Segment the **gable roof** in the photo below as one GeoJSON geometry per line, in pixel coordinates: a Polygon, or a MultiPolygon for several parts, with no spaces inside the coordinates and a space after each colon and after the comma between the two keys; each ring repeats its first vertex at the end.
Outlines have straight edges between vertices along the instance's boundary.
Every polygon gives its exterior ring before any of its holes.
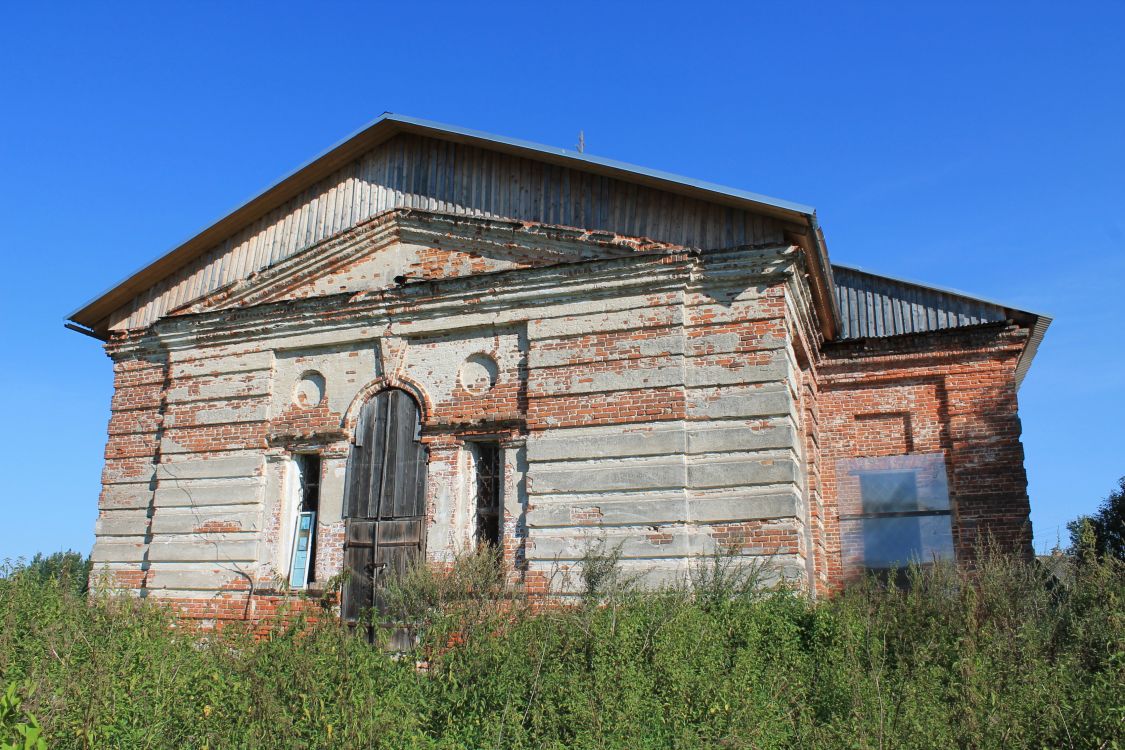
{"type": "MultiPolygon", "coordinates": [[[[786,235],[806,251],[822,332],[826,339],[891,336],[1012,319],[1033,331],[1017,369],[1017,382],[1022,381],[1051,318],[948,290],[874,274],[859,269],[831,265],[814,208],[805,205],[587,154],[407,116],[386,113],[275,183],[269,188],[70,314],[66,326],[99,339],[107,339],[111,315],[211,253],[221,244],[295,200],[369,152],[398,135],[407,134],[529,160],[766,217],[794,230],[786,235]]],[[[227,283],[211,274],[209,290],[197,284],[185,292],[179,306],[204,297],[227,283]]]]}
{"type": "MultiPolygon", "coordinates": [[[[806,241],[815,255],[813,262],[830,286],[830,271],[814,209],[808,206],[587,154],[396,114],[386,113],[373,122],[316,157],[222,218],[70,314],[71,327],[103,337],[107,332],[109,315],[210,250],[216,245],[393,136],[408,133],[536,160],[700,200],[741,209],[807,227],[806,241]]],[[[835,310],[828,315],[835,321],[835,310]]]]}

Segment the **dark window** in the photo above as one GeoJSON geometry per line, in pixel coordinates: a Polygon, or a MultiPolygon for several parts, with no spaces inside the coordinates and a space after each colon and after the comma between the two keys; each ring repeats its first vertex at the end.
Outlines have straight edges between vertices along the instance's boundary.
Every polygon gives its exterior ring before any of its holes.
{"type": "Polygon", "coordinates": [[[886,472],[864,474],[860,476],[861,499],[863,512],[863,535],[866,567],[878,569],[895,567],[918,557],[922,547],[918,518],[909,514],[918,510],[917,482],[914,472],[886,472]]]}
{"type": "Polygon", "coordinates": [[[470,444],[470,453],[474,465],[475,483],[475,503],[476,515],[475,536],[478,544],[499,545],[501,536],[501,498],[502,472],[500,445],[495,442],[475,442],[470,444]]]}
{"type": "Polygon", "coordinates": [[[310,511],[314,512],[318,510],[321,472],[321,460],[319,456],[314,454],[298,454],[296,458],[298,465],[301,483],[301,510],[306,512],[310,511]]]}

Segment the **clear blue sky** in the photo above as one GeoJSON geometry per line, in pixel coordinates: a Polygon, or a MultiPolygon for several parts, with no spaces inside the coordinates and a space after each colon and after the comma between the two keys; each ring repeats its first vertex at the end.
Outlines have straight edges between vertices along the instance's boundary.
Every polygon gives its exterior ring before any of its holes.
{"type": "Polygon", "coordinates": [[[1001,300],[1056,317],[1020,395],[1037,549],[1052,546],[1068,519],[1093,509],[1125,472],[1125,357],[1121,342],[1125,305],[1125,3],[1046,3],[635,3],[318,3],[302,6],[279,3],[9,3],[0,30],[0,248],[6,266],[0,303],[3,323],[0,558],[68,548],[90,549],[111,388],[111,365],[95,341],[62,328],[65,315],[385,110],[570,148],[584,129],[588,152],[817,206],[833,260],[1001,300]]]}

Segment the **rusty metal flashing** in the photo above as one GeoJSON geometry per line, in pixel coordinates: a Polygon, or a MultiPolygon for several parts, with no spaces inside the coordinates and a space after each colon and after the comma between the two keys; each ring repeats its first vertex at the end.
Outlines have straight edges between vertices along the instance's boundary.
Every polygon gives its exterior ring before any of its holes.
{"type": "Polygon", "coordinates": [[[835,293],[835,283],[832,273],[832,265],[829,259],[823,233],[817,221],[815,210],[808,217],[808,232],[795,231],[789,232],[789,240],[801,248],[810,272],[810,279],[820,332],[824,340],[833,340],[837,338],[841,329],[841,316],[835,293]]]}
{"type": "Polygon", "coordinates": [[[201,255],[213,246],[372,148],[400,133],[411,133],[479,147],[577,169],[711,202],[749,210],[807,227],[809,246],[825,273],[827,297],[832,299],[831,273],[813,207],[587,154],[407,116],[385,113],[376,120],[319,155],[150,264],[145,266],[67,316],[68,320],[96,333],[99,338],[106,335],[108,315],[135,297],[201,255]]]}

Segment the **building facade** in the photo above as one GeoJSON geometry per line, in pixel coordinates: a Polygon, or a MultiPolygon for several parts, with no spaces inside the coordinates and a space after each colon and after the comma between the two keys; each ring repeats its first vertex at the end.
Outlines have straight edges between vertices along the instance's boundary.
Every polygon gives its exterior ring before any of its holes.
{"type": "Polygon", "coordinates": [[[294,588],[322,589],[346,570],[342,611],[349,618],[376,600],[380,579],[420,558],[442,562],[483,543],[498,547],[529,592],[566,594],[566,573],[594,544],[620,549],[622,567],[653,585],[681,579],[704,556],[724,552],[762,563],[767,572],[824,595],[869,570],[893,571],[906,560],[967,559],[986,538],[1030,555],[1031,534],[1016,392],[1050,319],[990,302],[831,264],[813,209],[605,160],[389,114],[72,315],[69,325],[104,341],[116,375],[94,556],[97,572],[121,588],[169,601],[197,618],[259,618],[294,588]]]}

